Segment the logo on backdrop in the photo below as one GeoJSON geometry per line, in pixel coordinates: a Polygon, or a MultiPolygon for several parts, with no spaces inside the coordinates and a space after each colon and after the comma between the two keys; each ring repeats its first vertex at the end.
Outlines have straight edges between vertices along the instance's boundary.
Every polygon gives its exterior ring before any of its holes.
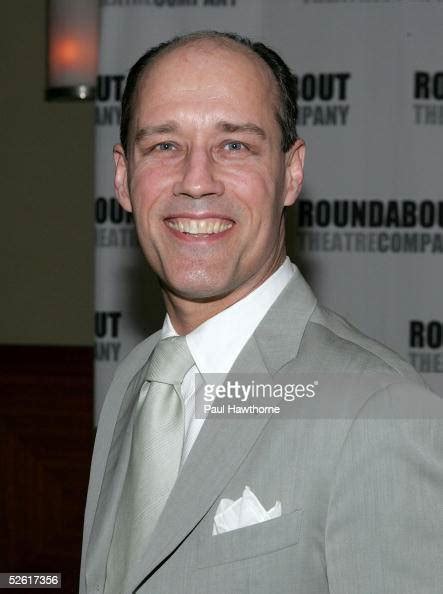
{"type": "Polygon", "coordinates": [[[338,73],[307,73],[297,76],[297,90],[299,106],[298,121],[298,126],[343,126],[347,124],[351,107],[348,102],[351,73],[346,72],[338,73]]]}
{"type": "Polygon", "coordinates": [[[120,103],[124,87],[125,75],[119,74],[113,74],[109,75],[99,75],[97,78],[96,97],[95,116],[95,124],[98,126],[119,126],[120,123],[121,111],[120,103]]]}
{"type": "Polygon", "coordinates": [[[409,349],[410,347],[409,358],[411,363],[419,373],[443,373],[443,322],[435,320],[428,321],[420,320],[410,320],[409,325],[409,349]]]}
{"type": "Polygon", "coordinates": [[[95,244],[97,248],[115,248],[138,247],[138,242],[133,222],[132,214],[125,211],[114,197],[98,197],[95,201],[95,244]]]}
{"type": "Polygon", "coordinates": [[[122,311],[96,311],[94,316],[95,336],[95,361],[110,361],[114,362],[118,361],[121,348],[121,342],[119,338],[120,332],[120,324],[122,317],[122,311]]]}
{"type": "Polygon", "coordinates": [[[306,200],[299,200],[297,214],[298,230],[296,236],[297,247],[302,252],[364,252],[387,253],[426,253],[431,254],[443,252],[443,201],[421,200],[327,200],[323,199],[318,201],[306,200]]]}
{"type": "Polygon", "coordinates": [[[424,71],[417,71],[414,73],[413,86],[413,98],[415,102],[413,105],[414,123],[420,125],[443,125],[443,71],[432,72],[424,71]]]}

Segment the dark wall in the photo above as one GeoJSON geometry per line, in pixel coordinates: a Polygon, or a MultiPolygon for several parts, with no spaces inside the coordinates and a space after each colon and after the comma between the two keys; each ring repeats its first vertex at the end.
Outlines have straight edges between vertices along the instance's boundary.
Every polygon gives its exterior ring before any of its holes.
{"type": "Polygon", "coordinates": [[[94,106],[90,103],[49,103],[44,100],[46,57],[46,0],[18,0],[2,3],[0,123],[1,135],[1,189],[0,276],[1,280],[0,303],[0,343],[31,344],[91,345],[93,341],[92,313],[93,305],[93,124],[94,106]]]}

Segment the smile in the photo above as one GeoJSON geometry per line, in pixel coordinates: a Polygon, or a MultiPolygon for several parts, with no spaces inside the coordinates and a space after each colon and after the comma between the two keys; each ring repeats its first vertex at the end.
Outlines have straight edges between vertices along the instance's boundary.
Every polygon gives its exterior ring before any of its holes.
{"type": "Polygon", "coordinates": [[[214,234],[222,233],[233,226],[233,222],[224,219],[210,218],[206,219],[182,218],[176,218],[172,219],[168,219],[165,221],[168,226],[174,230],[193,235],[214,234]]]}

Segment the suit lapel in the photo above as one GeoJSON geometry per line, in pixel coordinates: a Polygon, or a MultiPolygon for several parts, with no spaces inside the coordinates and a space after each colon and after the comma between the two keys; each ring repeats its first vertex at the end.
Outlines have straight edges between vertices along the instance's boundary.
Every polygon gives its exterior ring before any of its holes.
{"type": "MultiPolygon", "coordinates": [[[[147,551],[136,568],[131,592],[148,578],[150,573],[185,539],[210,509],[251,449],[270,419],[270,415],[252,419],[210,419],[206,420],[176,482],[150,541],[147,551]]],[[[316,305],[315,299],[301,275],[296,274],[273,305],[238,357],[230,373],[273,375],[297,354],[306,324],[316,305]]]]}
{"type": "Polygon", "coordinates": [[[125,477],[130,451],[134,406],[134,400],[138,395],[144,380],[148,359],[161,333],[157,333],[144,345],[134,365],[122,381],[117,381],[111,385],[108,401],[103,408],[100,426],[101,431],[97,433],[86,512],[85,516],[90,522],[90,534],[87,538],[86,575],[88,583],[98,583],[102,580],[114,525],[115,513],[125,477]],[[111,433],[110,427],[115,427],[111,433]],[[95,472],[95,465],[99,466],[95,472]]]}
{"type": "Polygon", "coordinates": [[[317,305],[317,301],[310,288],[299,271],[297,269],[294,276],[279,296],[255,331],[254,335],[266,366],[272,375],[279,371],[287,362],[296,358],[307,323],[317,305]]]}

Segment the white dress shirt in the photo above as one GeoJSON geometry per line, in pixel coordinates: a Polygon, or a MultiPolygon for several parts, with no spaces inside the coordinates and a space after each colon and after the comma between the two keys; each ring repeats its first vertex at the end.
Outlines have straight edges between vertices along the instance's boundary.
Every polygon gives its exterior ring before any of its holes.
{"type": "MultiPolygon", "coordinates": [[[[181,385],[181,393],[184,404],[185,432],[184,445],[182,456],[182,465],[186,459],[203,425],[204,419],[195,418],[194,411],[194,374],[199,373],[204,377],[208,373],[227,374],[243,348],[271,306],[284,288],[298,271],[287,257],[282,265],[263,283],[245,297],[201,324],[186,336],[187,344],[194,360],[195,364],[186,374],[181,385]]],[[[162,329],[162,338],[178,335],[167,314],[162,329]]]]}

